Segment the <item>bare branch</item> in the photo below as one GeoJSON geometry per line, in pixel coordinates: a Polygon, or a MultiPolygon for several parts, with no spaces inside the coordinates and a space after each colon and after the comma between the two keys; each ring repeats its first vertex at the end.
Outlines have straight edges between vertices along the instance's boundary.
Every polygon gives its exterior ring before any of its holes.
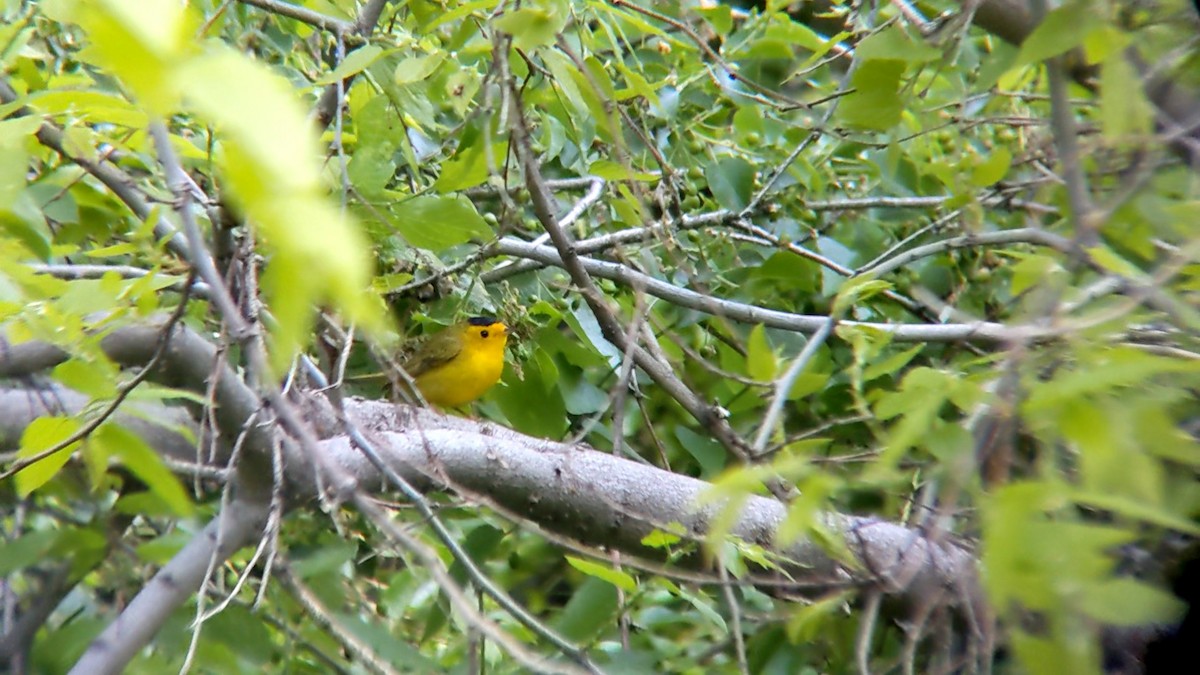
{"type": "MultiPolygon", "coordinates": [[[[582,257],[578,257],[580,264],[590,275],[641,288],[649,294],[680,306],[742,322],[806,333],[815,333],[829,320],[826,316],[803,315],[769,309],[723,299],[676,286],[633,270],[623,265],[582,257]]],[[[860,326],[892,334],[894,340],[901,342],[951,342],[968,341],[984,343],[1003,343],[1018,339],[1048,339],[1058,334],[1052,329],[1029,326],[1007,326],[1003,324],[983,321],[964,324],[887,324],[864,322],[844,321],[839,325],[855,327],[860,326]]],[[[562,266],[562,259],[553,247],[534,245],[506,237],[496,244],[500,253],[527,258],[547,265],[562,266]]]]}

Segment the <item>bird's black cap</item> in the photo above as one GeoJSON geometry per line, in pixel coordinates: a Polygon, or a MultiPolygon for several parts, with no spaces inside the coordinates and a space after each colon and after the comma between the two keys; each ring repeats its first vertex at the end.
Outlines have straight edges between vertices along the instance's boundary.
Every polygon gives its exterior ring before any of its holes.
{"type": "Polygon", "coordinates": [[[477,316],[475,317],[470,317],[467,321],[469,325],[484,327],[492,325],[498,321],[497,317],[487,316],[477,316]]]}

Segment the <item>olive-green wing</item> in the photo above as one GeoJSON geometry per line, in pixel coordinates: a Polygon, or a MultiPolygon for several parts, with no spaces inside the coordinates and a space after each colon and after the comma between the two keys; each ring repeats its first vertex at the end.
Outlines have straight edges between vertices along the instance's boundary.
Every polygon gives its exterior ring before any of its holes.
{"type": "Polygon", "coordinates": [[[405,371],[412,377],[417,377],[429,371],[454,359],[462,350],[461,340],[456,336],[438,333],[425,342],[419,345],[413,353],[401,364],[405,371]]]}

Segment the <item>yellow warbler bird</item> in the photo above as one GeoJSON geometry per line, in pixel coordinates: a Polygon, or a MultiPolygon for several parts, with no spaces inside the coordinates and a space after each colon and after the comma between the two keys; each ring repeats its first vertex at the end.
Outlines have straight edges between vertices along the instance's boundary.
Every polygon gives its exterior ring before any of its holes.
{"type": "Polygon", "coordinates": [[[401,366],[412,377],[425,400],[438,406],[452,408],[464,405],[480,397],[500,379],[504,364],[504,352],[509,328],[494,317],[481,316],[474,317],[436,333],[421,345],[401,366]]]}

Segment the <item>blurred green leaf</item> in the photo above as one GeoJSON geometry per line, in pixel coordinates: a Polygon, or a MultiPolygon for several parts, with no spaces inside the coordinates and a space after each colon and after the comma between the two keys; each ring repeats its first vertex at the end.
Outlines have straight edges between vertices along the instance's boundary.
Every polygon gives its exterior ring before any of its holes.
{"type": "Polygon", "coordinates": [[[862,61],[879,60],[897,60],[915,63],[922,63],[939,59],[942,54],[938,49],[924,42],[912,39],[906,32],[901,24],[893,24],[864,38],[856,50],[856,57],[862,61]]]}
{"type": "Polygon", "coordinates": [[[1013,68],[1024,67],[1064,53],[1081,45],[1087,36],[1103,24],[1103,17],[1095,8],[1093,4],[1085,0],[1071,0],[1060,7],[1052,9],[1021,44],[1020,50],[1013,68]]]}
{"type": "Polygon", "coordinates": [[[607,627],[612,626],[618,609],[617,588],[611,583],[590,576],[575,591],[570,599],[552,624],[565,639],[582,643],[592,639],[607,627]]]}
{"type": "Polygon", "coordinates": [[[665,548],[678,543],[681,539],[680,535],[674,533],[655,529],[654,531],[642,538],[641,543],[646,546],[653,548],[665,548]]]}
{"type": "Polygon", "coordinates": [[[195,18],[189,15],[185,5],[168,0],[100,0],[96,2],[74,2],[74,18],[86,31],[91,42],[87,57],[110,71],[132,90],[142,104],[155,114],[164,114],[176,107],[181,93],[177,68],[195,45],[190,38],[195,18]]]}
{"type": "Polygon", "coordinates": [[[1132,578],[1114,578],[1090,585],[1084,589],[1082,603],[1084,612],[1097,621],[1113,626],[1165,625],[1177,622],[1187,610],[1186,603],[1166,592],[1132,578]]]}
{"type": "Polygon", "coordinates": [[[1154,115],[1152,107],[1145,97],[1140,76],[1135,71],[1133,66],[1123,53],[1118,52],[1104,62],[1101,69],[1100,98],[1101,125],[1106,138],[1136,143],[1152,131],[1154,115]]]}
{"type": "Polygon", "coordinates": [[[881,361],[875,362],[863,370],[863,380],[869,381],[892,374],[904,367],[926,347],[922,343],[892,355],[881,361]]]}
{"type": "Polygon", "coordinates": [[[5,576],[41,561],[58,539],[60,532],[52,530],[39,530],[26,533],[11,539],[0,540],[0,574],[5,576]]]}

